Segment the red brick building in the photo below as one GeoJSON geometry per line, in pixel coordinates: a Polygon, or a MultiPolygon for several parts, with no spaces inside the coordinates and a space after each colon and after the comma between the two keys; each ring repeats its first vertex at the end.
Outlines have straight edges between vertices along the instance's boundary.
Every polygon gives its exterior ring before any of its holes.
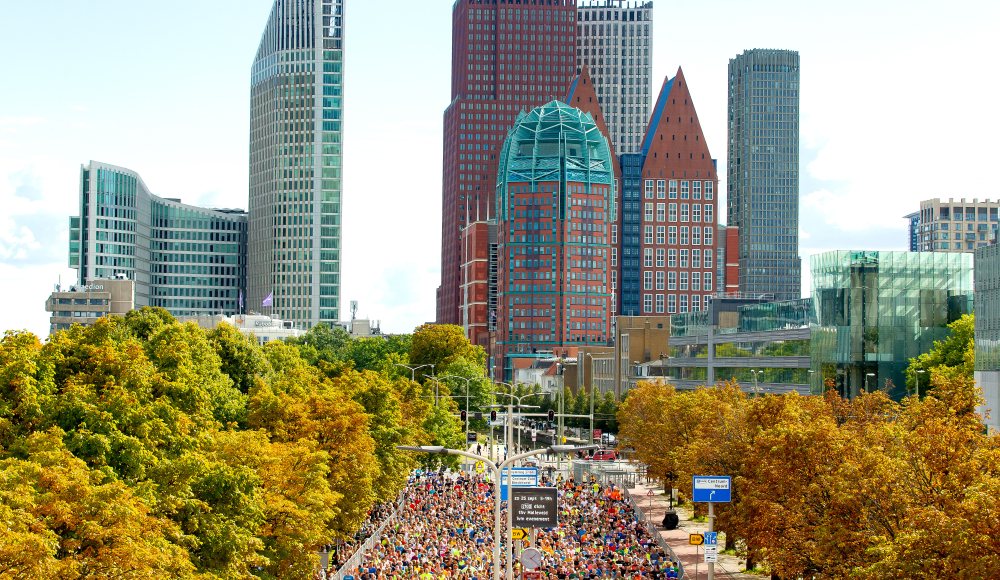
{"type": "Polygon", "coordinates": [[[468,216],[494,215],[496,175],[499,149],[518,114],[564,95],[576,71],[576,6],[574,0],[456,0],[453,9],[452,78],[451,102],[444,114],[441,283],[437,291],[437,323],[463,324],[461,308],[462,234],[468,216]]]}

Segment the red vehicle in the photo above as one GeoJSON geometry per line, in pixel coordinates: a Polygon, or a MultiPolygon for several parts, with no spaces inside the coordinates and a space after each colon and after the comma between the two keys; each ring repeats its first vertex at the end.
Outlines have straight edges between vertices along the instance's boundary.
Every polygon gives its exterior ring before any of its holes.
{"type": "Polygon", "coordinates": [[[588,459],[595,461],[614,461],[618,459],[617,451],[610,449],[599,449],[588,459]]]}

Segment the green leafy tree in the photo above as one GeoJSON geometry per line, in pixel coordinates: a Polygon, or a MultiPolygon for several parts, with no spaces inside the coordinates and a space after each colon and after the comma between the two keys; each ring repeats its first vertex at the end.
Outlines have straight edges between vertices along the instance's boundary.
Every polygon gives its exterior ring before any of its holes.
{"type": "MultiPolygon", "coordinates": [[[[444,369],[457,360],[463,358],[480,367],[485,366],[486,354],[482,347],[471,344],[467,338],[462,327],[455,325],[426,324],[417,328],[412,337],[409,354],[409,364],[414,366],[427,364],[434,365],[435,373],[439,369],[444,369]]],[[[420,379],[424,376],[432,374],[428,366],[417,370],[416,375],[420,379]]]]}
{"type": "Polygon", "coordinates": [[[950,332],[946,338],[935,342],[932,348],[927,352],[911,359],[905,374],[906,378],[906,385],[909,392],[915,391],[919,382],[921,396],[925,395],[930,386],[930,373],[942,367],[955,369],[965,376],[971,379],[974,373],[974,318],[973,314],[967,314],[948,325],[950,332]]]}

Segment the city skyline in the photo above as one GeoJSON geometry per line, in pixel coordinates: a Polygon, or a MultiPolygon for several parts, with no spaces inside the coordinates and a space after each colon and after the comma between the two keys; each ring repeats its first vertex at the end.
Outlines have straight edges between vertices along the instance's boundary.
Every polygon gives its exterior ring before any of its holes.
{"type": "MultiPolygon", "coordinates": [[[[80,164],[92,159],[133,169],[156,188],[151,193],[206,207],[248,207],[249,70],[272,0],[179,3],[153,20],[133,3],[121,1],[86,7],[70,2],[10,6],[1,45],[19,58],[12,60],[0,127],[0,299],[16,306],[0,317],[2,329],[25,328],[45,336],[48,323],[43,301],[61,276],[64,286],[73,279],[67,262],[68,217],[74,213],[80,164]],[[38,44],[35,24],[42,22],[61,33],[38,44]]],[[[906,3],[906,11],[851,1],[833,10],[778,1],[746,6],[731,1],[679,6],[656,3],[652,84],[656,86],[680,64],[691,83],[704,131],[724,175],[726,68],[729,59],[749,48],[795,49],[802,58],[800,256],[835,248],[906,249],[906,216],[923,198],[997,198],[981,172],[999,151],[989,137],[1000,127],[989,107],[988,59],[992,55],[989,26],[1000,14],[996,5],[964,1],[945,8],[928,2],[906,3]],[[929,78],[943,78],[946,116],[927,115],[935,91],[925,90],[929,78]],[[970,171],[927,174],[927,167],[969,166],[970,171]]],[[[361,316],[383,320],[383,330],[405,332],[434,317],[434,292],[440,278],[441,112],[448,102],[452,2],[358,2],[348,6],[350,49],[347,54],[342,305],[359,299],[361,316]],[[392,150],[391,171],[378,171],[389,143],[392,150]],[[384,176],[407,175],[404,185],[384,176]]]]}

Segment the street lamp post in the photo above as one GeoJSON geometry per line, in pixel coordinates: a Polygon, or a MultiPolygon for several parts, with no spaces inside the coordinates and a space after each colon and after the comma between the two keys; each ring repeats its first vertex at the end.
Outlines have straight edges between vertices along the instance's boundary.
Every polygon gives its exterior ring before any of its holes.
{"type": "Polygon", "coordinates": [[[750,371],[753,376],[754,382],[754,389],[755,396],[759,396],[761,392],[758,381],[758,376],[763,374],[764,371],[762,370],[751,369],[750,371]]]}
{"type": "MultiPolygon", "coordinates": [[[[534,396],[547,396],[551,393],[524,394],[526,395],[517,396],[510,393],[499,392],[495,392],[494,395],[501,395],[510,397],[511,401],[508,405],[508,423],[513,424],[513,412],[514,400],[516,400],[518,409],[525,408],[538,408],[538,405],[526,405],[521,403],[521,399],[534,396]]],[[[522,429],[518,426],[517,445],[518,449],[522,448],[521,441],[521,437],[522,429]]],[[[508,447],[512,441],[508,439],[508,447]]],[[[520,412],[518,415],[518,420],[520,420],[520,412]]],[[[508,384],[506,383],[498,383],[501,384],[508,384]]]]}
{"type": "Polygon", "coordinates": [[[876,373],[866,373],[865,378],[865,384],[864,382],[865,388],[865,392],[870,392],[869,385],[869,377],[874,377],[876,373]]]}
{"type": "Polygon", "coordinates": [[[393,362],[394,366],[398,366],[406,368],[411,371],[411,382],[415,382],[415,371],[421,368],[430,366],[432,374],[434,369],[435,364],[431,363],[413,366],[400,363],[394,363],[393,362]]]}
{"type": "Polygon", "coordinates": [[[927,371],[923,370],[916,370],[915,373],[916,373],[915,380],[915,391],[914,395],[915,395],[919,398],[920,395],[919,390],[919,381],[920,375],[925,373],[927,371]]]}
{"type": "MultiPolygon", "coordinates": [[[[510,457],[502,463],[496,465],[486,457],[468,451],[445,448],[441,446],[396,446],[400,450],[422,452],[434,454],[456,455],[482,462],[490,468],[494,475],[494,552],[494,580],[501,580],[500,542],[502,538],[500,501],[501,481],[501,473],[517,461],[546,453],[560,454],[589,449],[593,446],[581,446],[553,445],[547,448],[537,449],[510,457]]],[[[506,580],[513,580],[512,552],[509,539],[507,543],[506,572],[506,580]]],[[[508,507],[507,514],[508,531],[512,529],[512,510],[508,507]]],[[[508,493],[508,502],[511,498],[512,479],[509,475],[507,483],[508,493]]]]}

